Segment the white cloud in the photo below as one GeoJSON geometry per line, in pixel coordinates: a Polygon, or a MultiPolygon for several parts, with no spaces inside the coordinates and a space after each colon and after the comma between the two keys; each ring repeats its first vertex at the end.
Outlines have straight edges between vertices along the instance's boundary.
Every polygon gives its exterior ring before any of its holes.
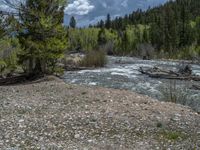
{"type": "Polygon", "coordinates": [[[89,0],[75,0],[75,1],[67,6],[65,10],[65,13],[69,15],[85,15],[87,14],[94,9],[94,5],[91,5],[89,0]]]}
{"type": "Polygon", "coordinates": [[[0,6],[0,10],[3,11],[7,11],[11,9],[7,6],[3,4],[1,5],[0,6]]]}
{"type": "Polygon", "coordinates": [[[125,0],[120,4],[124,7],[128,7],[128,0],[125,0]]]}
{"type": "Polygon", "coordinates": [[[107,4],[104,2],[102,2],[102,6],[105,8],[107,8],[107,4]]]}
{"type": "MultiPolygon", "coordinates": [[[[73,2],[67,5],[67,7],[65,9],[65,13],[71,15],[85,15],[87,14],[94,9],[95,6],[89,3],[91,2],[88,0],[73,0],[73,2]]],[[[8,6],[7,6],[3,4],[3,0],[0,0],[0,10],[7,11],[13,11],[13,9],[8,6]]],[[[18,3],[20,2],[24,2],[27,0],[8,0],[11,4],[16,5],[20,4],[18,3]]]]}

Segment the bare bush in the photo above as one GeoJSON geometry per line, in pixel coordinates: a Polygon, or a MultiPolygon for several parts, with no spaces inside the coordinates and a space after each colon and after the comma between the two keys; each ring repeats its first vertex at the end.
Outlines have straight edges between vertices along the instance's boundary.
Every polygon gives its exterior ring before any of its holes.
{"type": "Polygon", "coordinates": [[[137,47],[137,53],[139,54],[136,54],[144,59],[152,59],[154,56],[155,50],[152,45],[147,43],[142,43],[144,44],[139,44],[137,47]]]}
{"type": "Polygon", "coordinates": [[[181,75],[186,75],[187,76],[192,75],[192,66],[189,64],[183,62],[179,64],[178,67],[178,73],[183,74],[181,75]]]}
{"type": "Polygon", "coordinates": [[[88,67],[101,67],[105,66],[106,62],[107,64],[107,60],[106,53],[104,51],[100,50],[96,51],[92,51],[87,54],[86,55],[80,63],[81,66],[88,67]]]}
{"type": "Polygon", "coordinates": [[[177,81],[175,80],[170,80],[168,84],[166,84],[166,86],[161,89],[162,99],[164,101],[170,102],[177,103],[185,105],[187,100],[188,95],[187,88],[182,87],[178,87],[177,85],[177,81]]]}

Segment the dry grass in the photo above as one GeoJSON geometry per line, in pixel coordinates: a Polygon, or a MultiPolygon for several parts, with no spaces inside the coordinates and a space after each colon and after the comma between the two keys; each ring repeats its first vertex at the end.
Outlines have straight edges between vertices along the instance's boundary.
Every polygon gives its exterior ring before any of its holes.
{"type": "Polygon", "coordinates": [[[184,105],[186,103],[188,95],[186,94],[188,93],[186,88],[182,87],[178,87],[177,85],[177,81],[173,80],[173,81],[170,80],[168,84],[161,90],[163,96],[163,100],[168,102],[179,103],[184,105]]]}
{"type": "Polygon", "coordinates": [[[100,51],[101,50],[97,51],[92,51],[86,54],[85,58],[80,62],[80,65],[86,67],[101,67],[105,66],[105,65],[107,62],[106,53],[104,51],[100,51]]]}

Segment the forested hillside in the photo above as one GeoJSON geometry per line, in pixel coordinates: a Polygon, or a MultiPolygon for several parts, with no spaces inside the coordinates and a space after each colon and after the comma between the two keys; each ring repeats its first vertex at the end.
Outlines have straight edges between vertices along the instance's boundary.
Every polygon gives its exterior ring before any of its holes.
{"type": "Polygon", "coordinates": [[[135,51],[134,47],[129,48],[131,44],[132,45],[137,46],[138,44],[147,43],[151,44],[155,49],[157,54],[158,53],[162,52],[164,57],[173,57],[176,52],[176,57],[180,57],[189,58],[198,57],[200,49],[199,47],[200,43],[200,0],[178,0],[174,1],[170,1],[163,5],[159,6],[155,8],[150,8],[146,11],[138,10],[130,14],[123,17],[118,17],[113,20],[110,19],[109,13],[106,21],[100,21],[95,27],[101,28],[105,28],[110,30],[114,30],[114,32],[118,32],[118,38],[121,38],[121,42],[125,38],[126,51],[135,51]],[[137,36],[137,40],[133,42],[129,39],[132,38],[126,34],[129,34],[136,39],[137,36]],[[138,26],[143,26],[143,30],[137,30],[138,26]],[[129,32],[134,29],[134,34],[129,32]]]}

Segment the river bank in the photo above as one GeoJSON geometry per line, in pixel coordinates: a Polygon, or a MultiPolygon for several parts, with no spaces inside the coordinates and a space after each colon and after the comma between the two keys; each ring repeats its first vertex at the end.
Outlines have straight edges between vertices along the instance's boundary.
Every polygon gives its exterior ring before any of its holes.
{"type": "Polygon", "coordinates": [[[187,107],[170,103],[160,102],[151,98],[128,91],[124,90],[117,90],[105,88],[65,84],[61,80],[51,77],[51,81],[41,81],[37,83],[32,83],[24,85],[8,86],[4,86],[0,87],[0,127],[0,149],[51,149],[65,149],[69,150],[80,149],[136,149],[190,149],[199,148],[200,138],[200,115],[187,107]]]}

